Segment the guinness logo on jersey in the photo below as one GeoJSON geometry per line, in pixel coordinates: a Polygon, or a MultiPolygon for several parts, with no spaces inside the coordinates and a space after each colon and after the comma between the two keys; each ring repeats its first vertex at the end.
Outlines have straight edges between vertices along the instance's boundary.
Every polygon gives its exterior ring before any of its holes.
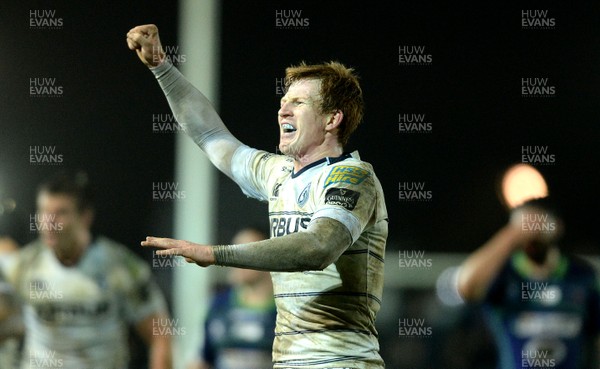
{"type": "Polygon", "coordinates": [[[309,192],[311,184],[310,182],[303,190],[300,194],[297,200],[298,205],[300,206],[304,206],[306,203],[309,197],[309,192]]]}
{"type": "Polygon", "coordinates": [[[344,207],[346,209],[351,211],[355,208],[361,193],[352,190],[341,188],[331,188],[326,192],[325,201],[326,204],[344,207]]]}

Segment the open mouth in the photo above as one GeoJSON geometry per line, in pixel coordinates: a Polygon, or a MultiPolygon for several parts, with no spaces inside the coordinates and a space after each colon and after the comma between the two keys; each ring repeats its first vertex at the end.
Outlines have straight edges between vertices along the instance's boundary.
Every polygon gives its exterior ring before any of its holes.
{"type": "Polygon", "coordinates": [[[296,131],[297,129],[290,124],[289,123],[285,123],[281,125],[283,133],[291,133],[296,131]]]}

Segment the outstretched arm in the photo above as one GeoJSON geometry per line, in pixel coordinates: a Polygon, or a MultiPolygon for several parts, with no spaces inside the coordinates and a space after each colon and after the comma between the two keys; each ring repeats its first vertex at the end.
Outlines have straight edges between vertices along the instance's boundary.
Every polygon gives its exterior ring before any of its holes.
{"type": "Polygon", "coordinates": [[[149,237],[140,244],[144,246],[158,247],[166,250],[157,251],[157,255],[179,255],[201,266],[218,265],[269,271],[296,271],[321,270],[337,260],[342,253],[351,245],[352,239],[349,231],[342,223],[330,218],[317,218],[310,223],[307,231],[290,234],[282,237],[245,244],[218,246],[199,245],[188,241],[149,237]]]}
{"type": "Polygon", "coordinates": [[[133,27],[127,35],[127,42],[130,49],[135,51],[142,62],[149,67],[156,77],[167,99],[175,118],[185,131],[204,152],[215,166],[231,178],[231,159],[234,153],[241,144],[228,130],[207,98],[188,81],[172,64],[165,60],[165,54],[161,45],[158,33],[158,29],[154,24],[133,27]]]}
{"type": "Polygon", "coordinates": [[[487,290],[500,271],[502,267],[519,245],[519,230],[509,224],[500,230],[489,240],[482,246],[468,257],[463,263],[460,268],[458,276],[458,291],[464,300],[472,302],[480,301],[484,296],[487,290]]]}
{"type": "MultiPolygon", "coordinates": [[[[458,292],[466,301],[477,302],[483,299],[488,289],[502,268],[513,252],[520,248],[528,241],[536,239],[551,242],[557,236],[558,231],[546,233],[538,231],[543,228],[536,224],[542,221],[544,213],[534,207],[525,207],[512,212],[509,223],[501,229],[481,247],[470,255],[461,265],[458,276],[458,292]]],[[[557,222],[551,218],[546,218],[545,222],[557,222]]]]}

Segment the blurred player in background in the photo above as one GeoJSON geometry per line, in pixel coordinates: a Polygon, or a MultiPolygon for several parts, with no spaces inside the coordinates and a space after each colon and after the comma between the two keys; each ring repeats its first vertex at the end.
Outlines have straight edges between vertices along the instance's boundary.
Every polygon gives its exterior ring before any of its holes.
{"type": "MultiPolygon", "coordinates": [[[[249,269],[231,268],[228,275],[231,288],[217,294],[207,315],[204,328],[205,343],[200,353],[200,360],[189,366],[189,369],[263,369],[272,367],[271,353],[274,334],[276,315],[272,285],[269,273],[249,269]]],[[[259,241],[266,239],[266,235],[254,228],[244,228],[233,237],[232,244],[242,244],[259,241]]]]}
{"type": "MultiPolygon", "coordinates": [[[[344,146],[362,119],[363,105],[362,92],[354,71],[336,62],[313,65],[304,64],[286,69],[286,93],[281,100],[278,113],[279,149],[284,155],[278,155],[254,149],[243,144],[230,133],[204,95],[192,86],[176,68],[167,60],[161,46],[156,25],[134,27],[127,35],[127,44],[151,70],[158,80],[177,120],[216,167],[235,181],[246,195],[268,203],[272,239],[236,245],[214,246],[194,244],[188,241],[149,237],[141,245],[168,249],[156,253],[181,255],[201,266],[218,265],[271,271],[277,310],[277,325],[273,347],[274,368],[383,368],[375,326],[375,317],[380,308],[383,288],[384,253],[388,230],[388,219],[382,188],[370,164],[361,161],[357,152],[344,153],[344,146]]],[[[257,126],[257,132],[264,128],[257,126]]]]}
{"type": "Polygon", "coordinates": [[[18,255],[18,251],[22,245],[30,240],[28,226],[28,218],[23,214],[13,198],[5,197],[0,202],[0,368],[17,368],[20,355],[20,350],[24,331],[20,303],[13,288],[5,279],[2,273],[3,266],[8,264],[18,255]]]}
{"type": "Polygon", "coordinates": [[[466,301],[482,303],[497,344],[499,357],[498,369],[524,368],[586,369],[598,368],[597,357],[600,347],[598,341],[600,330],[600,310],[598,278],[591,265],[579,258],[563,254],[558,246],[563,224],[549,198],[528,201],[512,210],[509,223],[501,229],[487,242],[465,260],[458,273],[458,291],[466,301]]]}
{"type": "Polygon", "coordinates": [[[37,213],[35,217],[35,226],[40,238],[22,248],[17,257],[4,267],[4,274],[23,303],[25,341],[21,363],[22,368],[43,367],[59,367],[67,369],[96,368],[128,368],[128,324],[134,325],[150,347],[150,367],[154,369],[171,368],[170,336],[153,335],[153,322],[168,316],[163,296],[151,279],[149,267],[124,246],[104,237],[91,234],[91,227],[94,215],[89,184],[84,174],[71,175],[60,173],[41,184],[37,194],[37,213]]]}
{"type": "MultiPolygon", "coordinates": [[[[18,360],[20,353],[19,349],[23,333],[23,327],[20,306],[15,293],[11,285],[6,282],[2,274],[0,272],[0,368],[16,368],[18,365],[18,360]]],[[[5,256],[4,253],[0,253],[0,258],[5,256]]]]}

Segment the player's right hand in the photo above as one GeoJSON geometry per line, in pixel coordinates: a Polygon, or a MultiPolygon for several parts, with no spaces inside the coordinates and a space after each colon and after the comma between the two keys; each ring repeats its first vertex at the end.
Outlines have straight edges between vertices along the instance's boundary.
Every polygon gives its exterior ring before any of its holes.
{"type": "Polygon", "coordinates": [[[212,265],[216,262],[212,246],[198,244],[183,240],[179,240],[167,238],[160,238],[148,236],[145,240],[141,242],[141,245],[145,247],[156,247],[163,250],[156,251],[156,255],[172,255],[184,257],[187,262],[196,264],[202,267],[206,267],[212,265]]]}
{"type": "Polygon", "coordinates": [[[148,67],[155,67],[162,63],[165,58],[165,53],[162,48],[158,33],[158,28],[153,24],[148,24],[146,25],[142,25],[132,28],[127,34],[127,43],[130,50],[135,50],[141,61],[148,67]]]}

